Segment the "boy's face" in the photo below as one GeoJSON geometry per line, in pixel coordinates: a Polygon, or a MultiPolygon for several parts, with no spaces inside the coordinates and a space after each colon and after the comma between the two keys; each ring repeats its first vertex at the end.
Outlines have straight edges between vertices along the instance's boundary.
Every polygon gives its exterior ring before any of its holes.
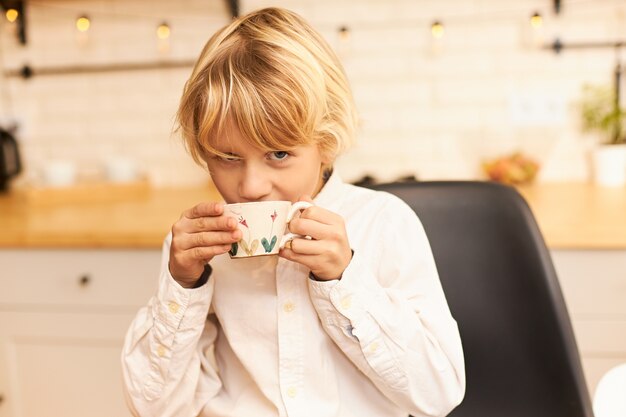
{"type": "Polygon", "coordinates": [[[305,195],[314,197],[322,187],[322,164],[329,163],[323,157],[317,145],[309,145],[301,146],[289,151],[284,151],[279,149],[268,152],[251,146],[242,136],[238,128],[231,123],[226,135],[216,139],[214,145],[216,149],[233,157],[225,158],[217,156],[208,156],[207,165],[213,181],[218,190],[227,203],[278,200],[284,200],[295,202],[305,195]]]}

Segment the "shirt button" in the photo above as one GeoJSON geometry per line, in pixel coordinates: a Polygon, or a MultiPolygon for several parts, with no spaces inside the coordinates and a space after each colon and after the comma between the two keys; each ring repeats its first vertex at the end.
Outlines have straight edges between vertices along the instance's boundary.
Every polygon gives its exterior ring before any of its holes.
{"type": "Polygon", "coordinates": [[[165,355],[167,351],[167,350],[164,345],[159,345],[157,349],[157,355],[160,357],[166,356],[165,355]]]}
{"type": "Polygon", "coordinates": [[[297,394],[297,389],[294,387],[289,387],[287,391],[287,395],[291,398],[295,398],[297,394]]]}
{"type": "Polygon", "coordinates": [[[179,304],[173,301],[171,301],[170,303],[169,301],[168,307],[169,311],[173,314],[176,314],[178,311],[180,306],[179,305],[179,304]]]}
{"type": "Polygon", "coordinates": [[[350,296],[345,296],[341,301],[341,305],[343,309],[348,309],[350,308],[352,304],[352,300],[350,296]]]}
{"type": "Polygon", "coordinates": [[[379,346],[380,345],[376,342],[372,342],[369,346],[369,351],[372,353],[376,352],[378,350],[379,346]]]}
{"type": "Polygon", "coordinates": [[[291,302],[286,302],[283,306],[283,310],[288,313],[293,311],[295,309],[295,305],[291,302]]]}

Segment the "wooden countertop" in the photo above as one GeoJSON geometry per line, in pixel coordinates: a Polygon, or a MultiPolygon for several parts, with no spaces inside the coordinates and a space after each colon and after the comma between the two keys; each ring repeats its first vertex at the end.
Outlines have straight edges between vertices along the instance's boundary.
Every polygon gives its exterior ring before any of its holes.
{"type": "MultiPolygon", "coordinates": [[[[219,199],[217,192],[211,187],[151,189],[140,196],[120,201],[40,205],[30,204],[16,193],[0,195],[0,248],[159,248],[165,236],[182,211],[201,201],[219,199]]],[[[556,249],[626,249],[626,188],[602,188],[582,183],[548,183],[522,187],[518,190],[527,200],[536,217],[549,247],[556,249]]]]}
{"type": "Polygon", "coordinates": [[[536,218],[547,245],[553,249],[626,249],[626,187],[600,187],[587,183],[547,183],[521,187],[517,188],[527,201],[536,218]]]}
{"type": "Polygon", "coordinates": [[[222,200],[216,190],[209,187],[197,187],[195,188],[173,188],[149,189],[136,197],[94,202],[84,201],[71,204],[31,204],[18,193],[7,195],[0,195],[0,248],[160,248],[164,238],[184,210],[202,201],[209,200],[222,200]]]}

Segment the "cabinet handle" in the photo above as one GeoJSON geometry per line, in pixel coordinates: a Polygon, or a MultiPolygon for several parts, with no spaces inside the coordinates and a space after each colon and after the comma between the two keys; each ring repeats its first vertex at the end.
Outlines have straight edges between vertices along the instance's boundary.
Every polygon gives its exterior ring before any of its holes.
{"type": "Polygon", "coordinates": [[[91,281],[91,280],[90,276],[85,274],[86,275],[82,275],[79,279],[79,282],[80,286],[84,287],[88,285],[91,281]]]}

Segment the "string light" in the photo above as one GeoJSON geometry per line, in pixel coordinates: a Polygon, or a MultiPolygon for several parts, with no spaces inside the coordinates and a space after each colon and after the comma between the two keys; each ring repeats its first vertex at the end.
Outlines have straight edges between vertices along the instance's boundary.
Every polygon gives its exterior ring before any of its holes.
{"type": "MultiPolygon", "coordinates": [[[[444,37],[445,33],[445,27],[441,20],[434,20],[431,24],[431,34],[434,39],[440,39],[444,37]]],[[[168,40],[171,35],[171,29],[167,22],[164,21],[156,27],[156,35],[159,40],[168,40]]],[[[89,31],[91,24],[89,17],[85,15],[82,15],[76,19],[75,24],[78,31],[83,33],[89,31]]],[[[533,29],[540,29],[543,25],[543,17],[537,10],[530,16],[529,23],[533,29]]],[[[351,36],[351,29],[344,25],[338,28],[339,39],[343,42],[347,42],[351,36]]],[[[6,10],[5,17],[11,23],[15,22],[20,16],[18,10],[12,8],[6,10]]],[[[558,0],[553,0],[557,14],[561,2],[558,0]]]]}
{"type": "Polygon", "coordinates": [[[170,29],[169,25],[165,22],[162,22],[157,28],[157,37],[162,40],[167,39],[170,37],[170,29]]]}
{"type": "Polygon", "coordinates": [[[90,21],[88,17],[84,15],[79,17],[76,21],[76,28],[81,32],[86,32],[89,30],[90,26],[90,21]]]}
{"type": "Polygon", "coordinates": [[[15,9],[10,8],[10,9],[7,10],[5,14],[7,20],[11,23],[15,22],[17,19],[19,15],[19,12],[15,9]]]}
{"type": "Polygon", "coordinates": [[[536,12],[531,16],[530,21],[530,23],[532,27],[536,29],[540,28],[543,24],[543,20],[541,15],[537,12],[536,12]]]}
{"type": "Polygon", "coordinates": [[[431,31],[432,35],[435,39],[439,39],[443,37],[445,32],[443,24],[439,21],[434,21],[431,26],[431,31]]]}

